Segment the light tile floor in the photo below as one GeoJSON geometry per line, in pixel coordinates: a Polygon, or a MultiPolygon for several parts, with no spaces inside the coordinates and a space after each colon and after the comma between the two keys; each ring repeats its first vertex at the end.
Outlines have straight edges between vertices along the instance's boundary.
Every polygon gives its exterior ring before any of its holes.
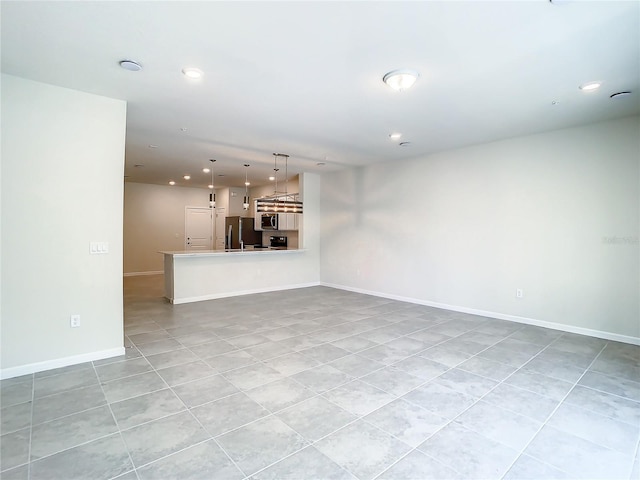
{"type": "Polygon", "coordinates": [[[640,347],[321,287],[172,306],[162,299],[162,277],[125,278],[125,310],[126,356],[1,381],[1,479],[141,479],[452,479],[639,478],[640,396],[640,347]]]}

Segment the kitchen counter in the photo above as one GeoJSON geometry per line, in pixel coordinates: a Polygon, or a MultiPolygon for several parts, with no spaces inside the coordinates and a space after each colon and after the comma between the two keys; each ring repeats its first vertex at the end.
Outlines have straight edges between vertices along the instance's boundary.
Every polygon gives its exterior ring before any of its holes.
{"type": "Polygon", "coordinates": [[[208,250],[194,251],[161,251],[160,254],[184,257],[195,256],[222,256],[226,255],[249,254],[281,253],[290,253],[303,251],[303,249],[289,248],[275,247],[255,248],[251,246],[243,249],[208,250]]]}
{"type": "Polygon", "coordinates": [[[309,282],[309,267],[315,263],[315,257],[304,249],[286,248],[254,248],[226,250],[183,251],[162,251],[164,263],[165,296],[171,303],[178,304],[262,292],[317,285],[319,281],[309,282]]]}

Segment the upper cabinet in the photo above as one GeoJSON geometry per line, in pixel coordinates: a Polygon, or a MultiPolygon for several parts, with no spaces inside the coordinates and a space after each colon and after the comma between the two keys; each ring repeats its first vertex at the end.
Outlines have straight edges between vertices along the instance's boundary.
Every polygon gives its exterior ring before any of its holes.
{"type": "Polygon", "coordinates": [[[298,216],[301,214],[287,213],[279,213],[278,216],[278,230],[283,231],[298,231],[298,216]]]}

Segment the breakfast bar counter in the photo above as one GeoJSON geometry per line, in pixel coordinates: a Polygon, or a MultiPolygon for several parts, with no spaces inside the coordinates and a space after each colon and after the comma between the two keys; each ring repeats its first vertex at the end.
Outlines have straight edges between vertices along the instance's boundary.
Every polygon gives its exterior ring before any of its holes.
{"type": "Polygon", "coordinates": [[[174,251],[159,252],[164,255],[165,297],[173,304],[186,303],[246,294],[311,286],[319,284],[319,280],[314,275],[310,283],[309,262],[314,260],[305,249],[249,248],[234,250],[174,251]]]}

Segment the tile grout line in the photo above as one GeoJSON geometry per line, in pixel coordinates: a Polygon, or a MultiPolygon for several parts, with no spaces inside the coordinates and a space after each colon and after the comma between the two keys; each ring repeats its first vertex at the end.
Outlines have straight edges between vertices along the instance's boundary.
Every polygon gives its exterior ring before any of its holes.
{"type": "Polygon", "coordinates": [[[114,413],[109,402],[105,392],[101,381],[95,366],[92,361],[93,370],[103,395],[105,399],[106,405],[108,408],[112,419],[115,425],[120,439],[125,448],[130,463],[137,478],[138,477],[135,464],[133,461],[129,448],[125,440],[121,430],[114,413]]]}
{"type": "MultiPolygon", "coordinates": [[[[481,396],[476,398],[474,402],[460,412],[450,420],[445,417],[422,407],[422,406],[407,399],[403,400],[410,404],[441,417],[448,421],[439,427],[430,435],[421,442],[421,444],[423,443],[437,434],[448,426],[455,422],[455,420],[478,403],[483,398],[496,388],[503,383],[504,380],[499,382],[492,388],[486,392],[481,396]]],[[[411,448],[408,452],[401,456],[397,459],[384,470],[378,474],[375,478],[377,478],[385,472],[392,468],[394,466],[413,452],[417,451],[426,455],[434,459],[439,463],[446,466],[448,468],[459,474],[462,474],[455,467],[445,464],[426,452],[418,449],[419,445],[411,448]]],[[[460,362],[454,366],[451,367],[447,370],[425,382],[412,390],[412,391],[425,385],[445,374],[459,367],[463,363],[476,356],[489,348],[490,348],[494,345],[490,345],[476,354],[474,354],[466,360],[460,362]]],[[[490,378],[475,374],[472,372],[467,372],[473,374],[492,381],[497,381],[490,378]]],[[[514,374],[519,370],[523,366],[521,366],[509,375],[505,379],[514,374]]],[[[396,437],[391,433],[381,430],[386,433],[401,441],[403,441],[396,437]]],[[[382,407],[373,411],[369,415],[382,408],[387,405],[383,405],[382,407]]],[[[456,338],[464,333],[457,336],[451,338],[456,338]]],[[[450,389],[456,392],[458,391],[454,389],[450,389]]],[[[446,340],[440,343],[446,343],[446,340]]],[[[485,438],[483,434],[479,434],[485,438]]],[[[495,344],[500,343],[499,341],[495,344]]],[[[465,351],[461,353],[466,353],[465,351]]],[[[459,393],[464,393],[463,391],[459,393]]],[[[534,356],[532,359],[536,357],[534,356]]],[[[468,429],[472,431],[474,430],[468,429]]],[[[480,432],[474,432],[479,433],[480,432]]]]}
{"type": "MultiPolygon", "coordinates": [[[[549,413],[544,421],[538,423],[542,424],[541,425],[521,450],[513,461],[508,467],[502,477],[504,478],[522,455],[523,455],[527,448],[547,423],[548,421],[562,404],[582,377],[588,370],[589,367],[586,367],[583,372],[579,379],[578,379],[564,396],[558,403],[551,413],[549,413]]],[[[535,355],[528,361],[511,374],[504,379],[500,384],[503,384],[505,379],[506,380],[519,371],[541,354],[562,338],[563,334],[558,336],[558,337],[548,344],[535,355]]],[[[590,365],[593,364],[599,355],[606,346],[606,342],[600,351],[592,361],[590,365]]],[[[564,473],[566,473],[561,469],[542,461],[546,465],[548,465],[564,473]]],[[[522,389],[534,393],[538,393],[526,389],[522,389]]],[[[516,333],[515,331],[512,335],[516,333]]],[[[517,413],[516,411],[512,413],[517,413]]]]}
{"type": "MultiPolygon", "coordinates": [[[[633,471],[636,461],[640,464],[640,434],[639,436],[634,453],[632,456],[631,463],[630,475],[632,475],[633,475],[633,471]]],[[[634,480],[630,476],[628,480],[634,480]]],[[[640,470],[640,466],[639,464],[639,468],[640,470]]]]}
{"type": "MultiPolygon", "coordinates": [[[[511,373],[502,380],[497,382],[497,384],[475,400],[475,401],[466,408],[461,411],[453,418],[440,427],[422,442],[423,443],[450,425],[458,418],[477,404],[485,397],[499,386],[503,384],[509,378],[525,367],[529,363],[544,351],[552,344],[559,339],[561,335],[559,337],[543,348],[535,355],[529,359],[526,363],[517,368],[511,373]]],[[[479,354],[495,345],[499,344],[504,340],[510,337],[522,329],[517,329],[519,330],[513,332],[506,337],[492,345],[487,346],[485,349],[481,350],[475,354],[473,354],[470,358],[459,363],[454,367],[450,367],[447,371],[435,377],[432,380],[439,377],[456,368],[461,364],[470,359],[478,356],[479,354]]],[[[399,458],[385,470],[386,471],[391,468],[411,453],[412,451],[417,450],[422,453],[428,454],[417,448],[419,447],[415,447],[415,448],[399,458]]],[[[514,460],[505,471],[505,476],[515,463],[520,457],[524,451],[524,450],[516,456],[514,460]]],[[[495,381],[497,380],[491,378],[476,374],[472,372],[467,372],[478,376],[482,378],[485,378],[489,380],[495,381]]],[[[484,438],[489,438],[484,436],[483,434],[467,427],[463,427],[480,435],[484,438]]],[[[411,400],[405,400],[411,404],[423,408],[419,405],[410,401],[411,400]]],[[[501,442],[497,442],[507,447],[514,451],[517,451],[507,445],[502,444],[501,442]]],[[[450,468],[457,472],[456,468],[446,465],[450,468]]],[[[542,427],[541,427],[532,438],[532,441],[539,431],[542,427]]],[[[465,333],[456,336],[451,338],[456,338],[465,333]]],[[[515,412],[511,412],[515,414],[522,415],[515,412]]],[[[546,421],[542,423],[543,427],[546,421]]],[[[380,472],[380,475],[385,472],[380,472]]],[[[458,390],[452,389],[456,392],[458,390]]],[[[419,386],[415,388],[421,388],[419,386]]],[[[536,393],[535,391],[530,393],[536,393]]],[[[507,411],[511,411],[508,408],[507,411]]],[[[429,383],[431,381],[425,383],[429,383]]],[[[429,455],[432,459],[431,455],[429,455]]],[[[482,358],[484,357],[479,357],[482,358]]],[[[385,432],[388,433],[390,432],[385,432]]]]}
{"type": "MultiPolygon", "coordinates": [[[[244,474],[244,472],[239,467],[236,463],[229,455],[219,443],[213,435],[205,428],[197,417],[193,413],[182,398],[180,397],[158,372],[155,367],[149,361],[149,363],[153,370],[163,382],[166,386],[173,394],[182,404],[191,417],[195,420],[200,427],[210,438],[176,451],[147,463],[144,466],[148,465],[188,449],[196,445],[202,444],[210,441],[214,441],[215,443],[229,460],[240,472],[244,474]]],[[[174,413],[166,416],[176,415],[183,412],[174,413]]],[[[232,395],[228,395],[221,398],[226,398],[232,395]]],[[[145,423],[150,423],[156,420],[153,420],[145,423]]],[[[137,425],[131,428],[135,428],[139,425],[137,425]]],[[[139,467],[142,468],[143,466],[139,467]]]]}
{"type": "Polygon", "coordinates": [[[31,480],[31,469],[32,465],[31,458],[32,443],[33,433],[33,418],[35,402],[35,385],[36,381],[35,374],[32,374],[32,390],[31,409],[30,416],[29,437],[27,462],[27,480],[31,480]]]}
{"type": "MultiPolygon", "coordinates": [[[[366,384],[371,386],[388,394],[394,396],[394,399],[387,402],[383,405],[371,412],[367,414],[368,415],[369,415],[391,403],[397,399],[401,397],[396,395],[379,388],[379,387],[370,384],[363,380],[362,379],[363,376],[369,375],[383,369],[394,365],[400,361],[403,361],[401,360],[398,361],[388,365],[384,364],[383,365],[382,367],[371,372],[369,372],[365,375],[358,377],[352,377],[349,375],[352,378],[349,381],[321,393],[317,393],[314,397],[310,397],[308,400],[319,396],[326,400],[335,405],[332,401],[329,399],[323,396],[325,394],[333,390],[343,387],[343,386],[356,380],[362,381],[366,384]]],[[[346,428],[359,420],[363,420],[364,421],[368,424],[370,425],[364,418],[367,415],[361,415],[363,416],[357,416],[357,418],[338,429],[324,436],[317,440],[310,443],[309,446],[313,445],[321,440],[326,437],[346,428]]],[[[254,420],[243,425],[235,428],[229,431],[222,434],[220,435],[223,435],[239,429],[256,422],[269,416],[274,416],[278,418],[276,415],[263,405],[258,402],[255,403],[257,403],[267,410],[270,414],[270,415],[254,420]]],[[[426,330],[431,327],[428,327],[424,329],[420,329],[415,332],[411,332],[383,343],[369,348],[374,348],[399,338],[403,338],[416,332],[426,330]]],[[[427,350],[433,346],[436,346],[446,342],[448,340],[444,340],[434,345],[430,346],[426,349],[416,353],[416,354],[406,357],[405,359],[410,357],[420,355],[418,354],[426,350],[427,350]]],[[[415,388],[418,388],[423,385],[428,383],[435,378],[437,378],[437,376],[427,380],[426,380],[415,388]]],[[[286,458],[288,458],[288,456],[287,456],[263,468],[261,471],[277,463],[278,463],[286,458]]],[[[405,442],[403,442],[392,434],[383,430],[381,430],[383,432],[389,435],[390,435],[403,443],[405,442]]],[[[414,450],[418,449],[416,448],[411,448],[407,454],[401,457],[398,461],[403,458],[414,450]]],[[[500,342],[497,342],[493,344],[485,347],[486,348],[477,353],[481,353],[483,351],[500,342]]],[[[458,364],[454,367],[450,367],[447,371],[443,372],[443,374],[453,369],[453,368],[457,368],[457,366],[464,362],[464,361],[458,364]]],[[[434,435],[443,428],[447,425],[453,421],[452,419],[451,421],[444,425],[434,433],[434,435]]],[[[376,329],[385,327],[394,324],[391,324],[380,327],[378,327],[367,330],[368,331],[376,330],[376,329]]],[[[273,382],[269,382],[265,384],[255,387],[256,388],[267,385],[275,382],[280,380],[274,380],[273,382]]],[[[474,329],[461,333],[456,336],[450,338],[456,338],[459,336],[463,335],[468,332],[473,330],[474,329]]],[[[266,361],[257,359],[258,363],[265,364],[265,362],[266,361]]],[[[332,362],[326,362],[319,365],[318,366],[331,364],[330,363],[332,362]]],[[[283,378],[288,378],[294,381],[296,381],[297,380],[291,378],[291,376],[286,376],[283,378]]],[[[297,453],[302,449],[299,450],[290,454],[289,456],[293,455],[297,453]]],[[[478,402],[476,401],[471,405],[467,408],[470,408],[478,402]]],[[[318,345],[328,344],[332,343],[330,342],[325,342],[321,344],[318,345]]],[[[374,425],[371,426],[375,428],[379,431],[380,429],[374,425]]],[[[282,356],[289,355],[290,353],[288,354],[283,354],[279,356],[282,356]]],[[[304,384],[301,384],[302,387],[307,388],[304,384]]],[[[241,391],[246,395],[246,391],[242,390],[241,391]]],[[[469,357],[472,358],[478,354],[476,354],[469,357]]],[[[467,409],[460,413],[460,414],[464,413],[467,409]]],[[[302,334],[298,336],[302,336],[307,334],[302,334]]],[[[296,351],[296,353],[301,353],[300,351],[296,351]]],[[[358,335],[360,334],[353,334],[355,335],[351,335],[351,336],[358,335]]],[[[338,405],[336,405],[340,408],[343,408],[338,405]]],[[[256,472],[252,475],[254,475],[259,472],[256,472]]],[[[479,326],[475,328],[479,328],[481,326],[479,326]]],[[[316,367],[312,367],[309,369],[311,369],[316,367]]],[[[295,404],[291,406],[295,406],[297,404],[295,404]]],[[[247,348],[252,348],[250,347],[244,347],[247,348]]],[[[492,379],[491,379],[489,380],[496,381],[492,379]]],[[[283,409],[282,409],[278,411],[285,410],[283,409]]],[[[498,385],[501,383],[499,381],[498,385]]],[[[443,323],[447,323],[445,322],[440,322],[443,323]]],[[[279,358],[277,357],[272,357],[275,358],[279,358]]],[[[398,323],[400,322],[396,322],[394,323],[398,323]]],[[[363,333],[365,332],[361,332],[359,333],[363,333]]],[[[343,338],[347,338],[349,337],[345,337],[343,338]]],[[[309,348],[313,348],[315,347],[311,347],[309,348]]],[[[363,357],[361,358],[365,358],[367,357],[363,357]]],[[[338,360],[340,359],[336,359],[334,360],[338,360]]],[[[298,372],[296,373],[300,373],[302,372],[298,372]]],[[[474,372],[470,372],[468,373],[472,373],[474,372]]],[[[484,377],[482,378],[486,378],[488,377],[484,377]]],[[[421,407],[419,406],[419,408],[423,408],[421,407]]],[[[298,435],[300,435],[297,431],[298,435]]],[[[515,333],[514,331],[512,334],[515,333]]],[[[300,436],[303,438],[305,437],[300,436]]],[[[397,463],[396,461],[394,464],[397,463]]],[[[504,337],[507,338],[509,337],[504,337]]],[[[409,372],[404,372],[407,373],[409,372]]],[[[300,382],[295,382],[298,383],[300,382]]],[[[210,403],[212,402],[207,402],[210,403]]],[[[300,403],[302,402],[297,402],[300,403]]],[[[286,407],[289,408],[291,407],[286,407]]],[[[307,447],[302,447],[305,448],[307,447]]]]}
{"type": "MultiPolygon", "coordinates": [[[[353,377],[347,374],[351,379],[344,383],[324,392],[319,393],[315,392],[307,387],[306,385],[302,384],[291,377],[296,374],[289,376],[284,376],[283,379],[290,379],[304,388],[309,390],[315,393],[315,395],[306,399],[302,401],[285,408],[275,411],[279,412],[287,409],[304,402],[313,398],[321,397],[325,400],[333,404],[342,409],[342,408],[323,396],[323,394],[327,392],[341,387],[351,382],[359,379],[361,377],[353,377]]],[[[319,441],[328,436],[341,430],[363,418],[365,416],[357,416],[354,420],[348,423],[342,427],[334,431],[333,431],[317,440],[308,443],[308,444],[301,448],[282,458],[281,458],[274,462],[251,474],[252,476],[284,460],[289,457],[298,453],[302,450],[310,446],[312,446],[319,441]]],[[[240,429],[264,419],[271,416],[281,421],[277,415],[272,411],[264,405],[247,395],[247,390],[240,389],[240,391],[254,401],[268,412],[269,412],[269,415],[264,416],[242,425],[221,434],[219,436],[225,435],[232,432],[240,429]]],[[[300,438],[302,438],[305,443],[308,441],[298,432],[293,428],[287,424],[288,427],[292,429],[300,438]]],[[[259,388],[281,380],[283,380],[282,379],[272,381],[265,384],[254,387],[255,388],[259,388]]],[[[318,366],[327,365],[331,362],[326,362],[308,369],[309,370],[318,366]]],[[[264,360],[256,359],[259,361],[256,363],[260,363],[266,366],[264,360]]],[[[374,370],[377,371],[387,367],[387,365],[383,365],[380,369],[374,370]]],[[[344,467],[336,463],[336,464],[340,468],[347,471],[344,467]]],[[[319,345],[325,344],[329,344],[331,342],[325,342],[319,345]]],[[[287,354],[279,355],[282,356],[289,355],[291,353],[287,354]]],[[[335,462],[332,458],[331,460],[335,463],[335,462]]],[[[367,374],[373,373],[372,371],[367,374]]],[[[251,348],[250,346],[245,348],[251,348]]],[[[300,353],[299,351],[294,353],[300,353]]],[[[272,358],[278,358],[277,356],[272,358]]],[[[374,388],[378,388],[375,385],[374,388]]],[[[213,437],[215,441],[216,437],[213,437]]],[[[220,448],[223,448],[220,444],[220,448]]],[[[302,334],[301,336],[307,334],[302,334]]],[[[313,346],[309,348],[314,348],[313,346]]],[[[226,379],[226,377],[222,376],[226,379]]],[[[296,373],[302,373],[298,372],[296,373]]],[[[212,401],[218,401],[214,400],[212,401]]],[[[339,359],[334,359],[337,360],[339,359]]],[[[387,393],[389,392],[384,392],[387,393]]],[[[210,403],[212,402],[207,402],[210,403]]],[[[386,402],[389,403],[391,402],[386,402]]],[[[225,453],[226,455],[226,450],[225,453]]],[[[247,477],[248,479],[248,474],[247,477]]]]}
{"type": "MultiPolygon", "coordinates": [[[[607,341],[589,365],[575,382],[569,390],[558,403],[554,409],[548,414],[545,420],[537,430],[535,433],[522,449],[519,454],[509,467],[505,474],[511,469],[516,462],[524,453],[538,435],[548,423],[548,422],[556,412],[564,403],[564,402],[582,378],[589,370],[592,365],[593,365],[604,350],[609,342],[607,341]]],[[[551,464],[547,463],[546,459],[541,459],[531,456],[542,463],[562,472],[568,475],[570,475],[562,469],[551,464]]],[[[556,342],[554,341],[549,346],[556,342]]],[[[557,341],[561,337],[558,337],[557,341]]]]}

